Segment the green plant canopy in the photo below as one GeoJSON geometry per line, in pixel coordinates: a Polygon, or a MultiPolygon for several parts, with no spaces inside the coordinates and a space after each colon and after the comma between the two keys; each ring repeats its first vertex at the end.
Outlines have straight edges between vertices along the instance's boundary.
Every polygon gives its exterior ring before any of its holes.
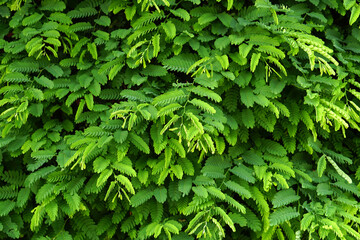
{"type": "Polygon", "coordinates": [[[360,132],[360,19],[360,3],[355,0],[222,0],[87,0],[83,1],[55,0],[0,0],[0,239],[65,240],[129,239],[134,240],[157,239],[190,240],[198,239],[271,240],[321,240],[360,240],[360,132]]]}

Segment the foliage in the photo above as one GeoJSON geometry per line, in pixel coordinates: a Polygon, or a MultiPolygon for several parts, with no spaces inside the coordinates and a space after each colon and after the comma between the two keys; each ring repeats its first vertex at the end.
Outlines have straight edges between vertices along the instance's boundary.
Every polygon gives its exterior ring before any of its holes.
{"type": "Polygon", "coordinates": [[[0,106],[0,239],[189,239],[360,239],[359,190],[360,171],[359,162],[360,85],[357,81],[360,73],[356,66],[359,62],[360,32],[359,28],[360,2],[345,0],[274,1],[264,0],[243,1],[159,0],[95,0],[73,1],[48,0],[0,1],[0,47],[1,51],[0,106]]]}

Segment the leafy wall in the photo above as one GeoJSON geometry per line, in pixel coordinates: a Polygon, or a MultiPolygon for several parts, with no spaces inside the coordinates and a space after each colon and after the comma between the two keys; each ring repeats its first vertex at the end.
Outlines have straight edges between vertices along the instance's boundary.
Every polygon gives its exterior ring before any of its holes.
{"type": "Polygon", "coordinates": [[[360,95],[359,71],[360,35],[359,25],[360,5],[354,0],[217,1],[185,0],[87,0],[83,1],[29,0],[2,0],[0,4],[0,77],[0,163],[0,239],[172,239],[176,240],[207,239],[347,239],[360,239],[359,169],[360,143],[359,133],[360,95]]]}

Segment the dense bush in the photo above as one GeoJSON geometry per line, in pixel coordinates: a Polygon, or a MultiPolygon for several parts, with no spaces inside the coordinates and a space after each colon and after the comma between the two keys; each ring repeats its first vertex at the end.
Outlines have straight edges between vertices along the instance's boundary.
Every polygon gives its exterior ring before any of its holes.
{"type": "Polygon", "coordinates": [[[87,0],[83,1],[31,0],[2,0],[0,4],[0,47],[1,51],[0,110],[0,163],[0,239],[178,239],[297,239],[360,239],[359,191],[360,167],[360,141],[359,134],[360,94],[359,71],[360,35],[359,25],[360,5],[354,0],[217,1],[185,0],[87,0]]]}

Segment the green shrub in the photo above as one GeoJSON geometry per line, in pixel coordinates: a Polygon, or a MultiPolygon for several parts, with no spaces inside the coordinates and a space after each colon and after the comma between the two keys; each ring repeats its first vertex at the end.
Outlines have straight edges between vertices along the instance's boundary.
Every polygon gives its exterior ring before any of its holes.
{"type": "Polygon", "coordinates": [[[360,5],[354,0],[217,1],[185,0],[87,0],[83,1],[33,0],[0,1],[1,66],[0,95],[0,180],[0,239],[176,239],[291,239],[360,239],[359,169],[360,145],[359,131],[360,93],[359,72],[360,34],[359,25],[360,5]]]}

